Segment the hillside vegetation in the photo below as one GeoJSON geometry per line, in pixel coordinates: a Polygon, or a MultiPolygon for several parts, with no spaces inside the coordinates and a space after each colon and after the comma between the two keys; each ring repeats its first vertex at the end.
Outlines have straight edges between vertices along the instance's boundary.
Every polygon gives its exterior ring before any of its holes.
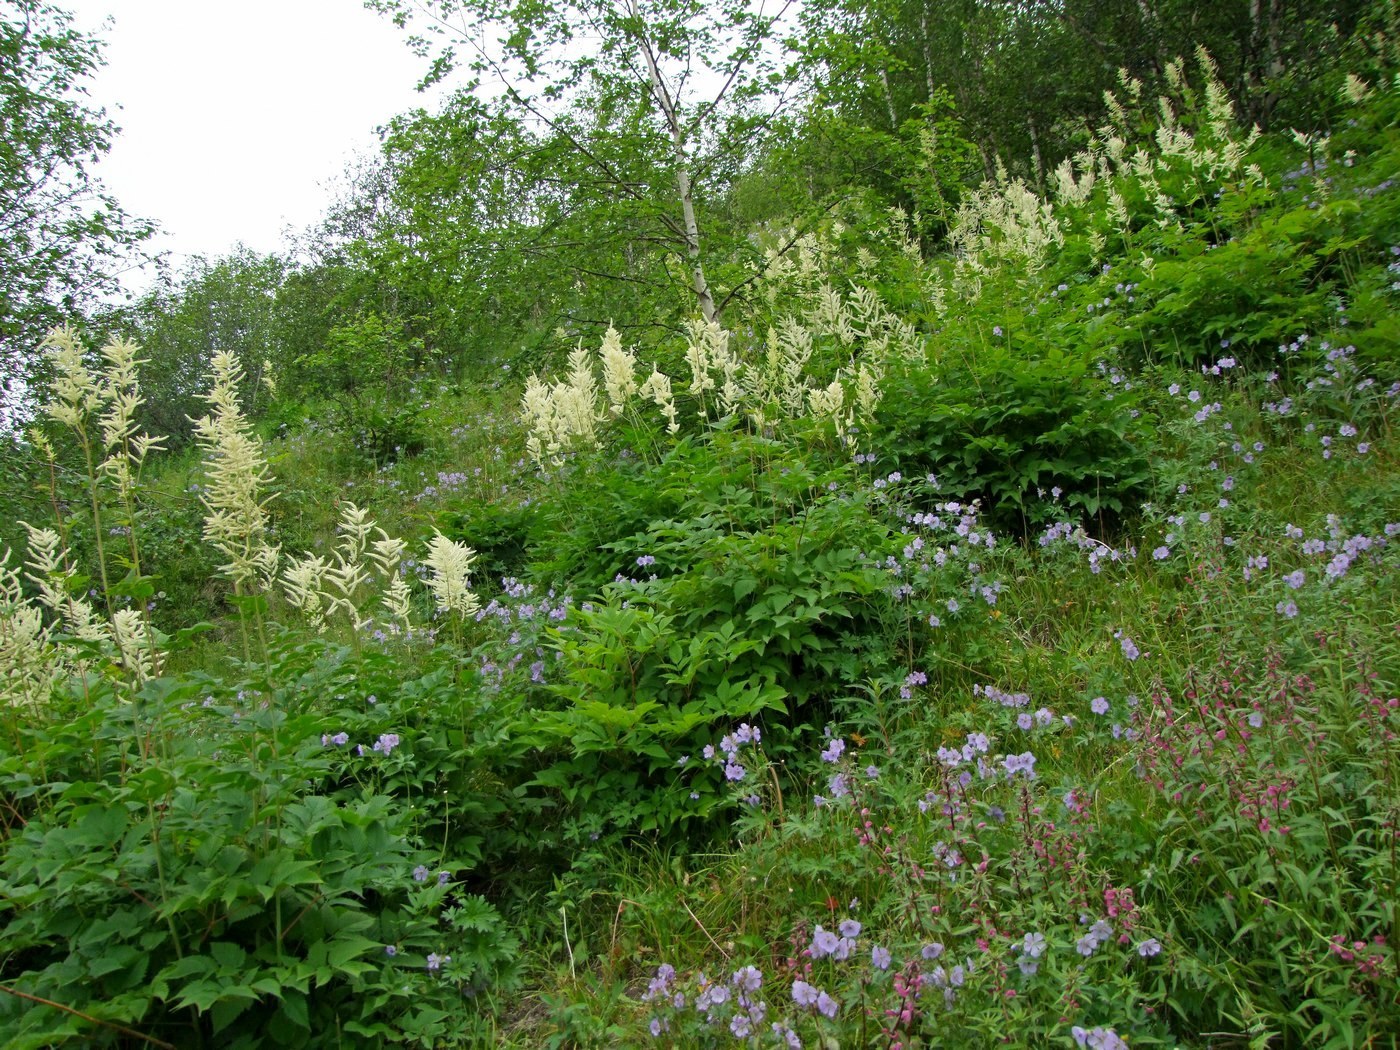
{"type": "MultiPolygon", "coordinates": [[[[1378,50],[1364,71],[1331,70],[1331,130],[1260,132],[1242,120],[1205,51],[1165,67],[1159,94],[1125,75],[1097,128],[1043,177],[1002,174],[943,196],[942,217],[853,203],[747,235],[764,261],[721,317],[560,332],[449,367],[367,312],[291,365],[200,351],[198,375],[156,369],[164,405],[198,397],[193,417],[156,439],[141,346],[106,334],[131,316],[54,330],[45,345],[46,403],[8,457],[0,582],[0,1042],[5,1046],[796,1046],[1383,1047],[1400,1042],[1400,328],[1400,79],[1378,50]]],[[[193,325],[198,282],[164,312],[193,325]]],[[[285,307],[300,278],[261,270],[285,307]]]]}

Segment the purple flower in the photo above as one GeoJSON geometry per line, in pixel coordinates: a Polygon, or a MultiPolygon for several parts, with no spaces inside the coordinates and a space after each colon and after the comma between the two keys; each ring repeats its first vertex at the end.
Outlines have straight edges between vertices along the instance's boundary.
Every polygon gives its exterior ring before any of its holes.
{"type": "Polygon", "coordinates": [[[747,1014],[739,1013],[732,1017],[729,1028],[736,1039],[745,1039],[752,1033],[752,1022],[747,1014]]]}
{"type": "Polygon", "coordinates": [[[797,1034],[794,1030],[783,1025],[778,1022],[772,1022],[771,1030],[777,1038],[785,1042],[789,1050],[801,1050],[802,1044],[797,1034]]]}
{"type": "Polygon", "coordinates": [[[1071,1031],[1072,1036],[1080,1046],[1085,1046],[1092,1050],[1127,1050],[1128,1044],[1121,1039],[1112,1029],[1097,1027],[1086,1032],[1082,1027],[1076,1026],[1071,1031]]]}
{"type": "Polygon", "coordinates": [[[834,763],[838,761],[845,748],[845,744],[843,738],[834,738],[829,743],[826,749],[822,751],[821,756],[822,760],[829,763],[834,763]]]}
{"type": "Polygon", "coordinates": [[[828,1018],[834,1018],[839,1009],[839,1003],[835,1000],[825,991],[821,991],[818,996],[816,1005],[819,1012],[828,1018]]]}
{"type": "Polygon", "coordinates": [[[799,1006],[810,1006],[815,1005],[820,994],[819,990],[805,981],[795,980],[792,986],[792,998],[799,1006]]]}
{"type": "Polygon", "coordinates": [[[880,946],[875,946],[872,950],[871,958],[872,964],[875,968],[883,971],[888,969],[891,963],[891,954],[887,948],[880,946]]]}
{"type": "Polygon", "coordinates": [[[865,773],[868,779],[877,779],[880,771],[874,764],[867,766],[865,773]]]}
{"type": "Polygon", "coordinates": [[[838,773],[830,778],[829,783],[829,791],[833,797],[840,798],[849,795],[849,788],[846,782],[844,775],[838,773]]]}
{"type": "Polygon", "coordinates": [[[696,998],[696,1010],[707,1013],[711,1007],[723,1004],[729,1000],[730,996],[729,989],[722,984],[710,984],[696,998]]]}
{"type": "Polygon", "coordinates": [[[649,983],[647,992],[643,994],[642,1001],[648,1001],[668,995],[670,982],[675,976],[675,968],[666,962],[658,967],[656,975],[649,983]]]}
{"type": "Polygon", "coordinates": [[[388,945],[384,948],[386,956],[391,958],[396,956],[398,950],[395,945],[388,945]]]}
{"type": "Polygon", "coordinates": [[[445,886],[450,882],[451,876],[450,871],[443,870],[438,873],[437,881],[439,886],[445,886]]]}
{"type": "Polygon", "coordinates": [[[429,972],[437,972],[445,964],[451,962],[451,955],[446,955],[440,956],[435,953],[431,953],[427,956],[426,963],[426,967],[429,972]]]}
{"type": "Polygon", "coordinates": [[[738,987],[747,992],[757,991],[762,986],[762,972],[750,964],[733,973],[731,982],[738,987]]]}
{"type": "Polygon", "coordinates": [[[649,1030],[653,1037],[659,1038],[663,1032],[669,1031],[669,1021],[665,1019],[653,1017],[649,1025],[649,1030]]]}
{"type": "Polygon", "coordinates": [[[374,751],[380,752],[386,756],[390,755],[395,748],[399,746],[400,742],[400,737],[396,734],[386,733],[381,735],[377,741],[373,746],[374,751]]]}
{"type": "Polygon", "coordinates": [[[838,948],[839,940],[835,933],[826,930],[818,924],[815,929],[810,951],[813,958],[822,958],[833,953],[838,948]]]}
{"type": "Polygon", "coordinates": [[[1031,932],[1024,936],[1020,949],[1024,954],[1032,958],[1039,958],[1045,950],[1046,944],[1046,937],[1041,932],[1031,932]]]}
{"type": "Polygon", "coordinates": [[[426,865],[418,865],[413,871],[413,877],[416,882],[425,882],[429,876],[430,872],[426,865]]]}
{"type": "Polygon", "coordinates": [[[746,774],[746,768],[736,762],[730,761],[724,766],[724,774],[727,780],[732,782],[736,782],[743,779],[746,774]]]}
{"type": "Polygon", "coordinates": [[[1284,581],[1290,588],[1295,590],[1301,588],[1305,581],[1305,571],[1300,569],[1283,577],[1284,581]]]}
{"type": "Polygon", "coordinates": [[[1035,756],[1028,751],[1018,755],[1010,755],[1006,756],[1003,763],[1009,779],[1014,777],[1017,772],[1023,772],[1029,780],[1035,777],[1034,769],[1035,756]]]}
{"type": "Polygon", "coordinates": [[[1168,558],[1171,552],[1169,547],[1162,545],[1153,550],[1152,555],[1155,560],[1164,560],[1168,558]]]}
{"type": "Polygon", "coordinates": [[[1115,637],[1120,641],[1120,646],[1126,659],[1130,661],[1134,661],[1138,659],[1141,653],[1134,641],[1121,630],[1115,633],[1115,637]]]}
{"type": "Polygon", "coordinates": [[[1140,957],[1151,957],[1160,953],[1162,949],[1160,942],[1154,938],[1149,938],[1137,945],[1137,951],[1140,957]]]}
{"type": "Polygon", "coordinates": [[[858,937],[863,927],[859,921],[852,919],[841,920],[838,929],[841,936],[845,938],[854,938],[858,937]]]}
{"type": "Polygon", "coordinates": [[[1288,619],[1296,618],[1299,613],[1299,609],[1295,602],[1289,601],[1276,603],[1276,613],[1288,619]]]}
{"type": "Polygon", "coordinates": [[[934,942],[923,946],[921,950],[921,955],[924,960],[932,961],[937,959],[944,953],[944,946],[940,943],[934,942]]]}
{"type": "Polygon", "coordinates": [[[1101,715],[1108,713],[1110,705],[1105,697],[1100,696],[1093,699],[1090,704],[1091,710],[1094,714],[1101,715]]]}

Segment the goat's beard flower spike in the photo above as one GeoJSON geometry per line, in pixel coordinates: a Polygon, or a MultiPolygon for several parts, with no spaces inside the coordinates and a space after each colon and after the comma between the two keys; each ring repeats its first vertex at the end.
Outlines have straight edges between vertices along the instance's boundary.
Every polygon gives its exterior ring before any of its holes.
{"type": "Polygon", "coordinates": [[[454,612],[464,617],[474,614],[479,608],[479,604],[469,585],[470,568],[476,557],[475,551],[463,544],[450,539],[436,531],[429,543],[429,552],[426,562],[433,574],[428,583],[436,601],[437,609],[442,612],[454,612]]]}
{"type": "Polygon", "coordinates": [[[264,588],[276,577],[280,552],[268,539],[267,498],[260,498],[260,491],[270,478],[260,443],[242,415],[237,392],[244,375],[241,367],[227,351],[216,354],[212,361],[213,383],[205,399],[211,406],[211,412],[195,422],[196,437],[205,454],[204,464],[208,482],[200,498],[206,508],[204,538],[230,560],[219,568],[237,586],[256,579],[264,588]]]}

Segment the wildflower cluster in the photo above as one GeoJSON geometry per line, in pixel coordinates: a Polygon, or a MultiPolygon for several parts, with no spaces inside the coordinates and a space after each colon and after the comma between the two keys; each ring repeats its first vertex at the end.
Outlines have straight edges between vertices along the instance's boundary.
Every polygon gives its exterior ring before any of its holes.
{"type": "Polygon", "coordinates": [[[1125,549],[1119,549],[1089,535],[1081,523],[1064,520],[1048,526],[1037,540],[1039,547],[1048,550],[1064,547],[1084,552],[1087,565],[1092,573],[1099,575],[1105,564],[1124,563],[1136,558],[1137,549],[1131,545],[1125,549]]]}
{"type": "MultiPolygon", "coordinates": [[[[702,421],[717,425],[721,419],[742,417],[761,431],[779,420],[813,419],[834,424],[837,437],[844,438],[860,422],[870,420],[878,404],[885,362],[893,354],[913,355],[919,346],[913,327],[893,316],[873,290],[858,288],[847,298],[825,285],[813,292],[804,311],[779,317],[768,333],[766,353],[739,355],[730,346],[732,335],[715,322],[696,319],[688,323],[688,344],[684,357],[691,375],[684,387],[702,421]],[[862,341],[866,350],[855,364],[831,377],[817,377],[806,371],[816,339],[831,336],[849,345],[862,341]]],[[[532,374],[522,399],[521,419],[528,431],[526,449],[536,465],[559,464],[570,448],[599,448],[599,424],[633,410],[634,401],[652,402],[665,421],[665,434],[675,436],[681,428],[675,390],[680,381],[655,367],[641,380],[636,354],[623,348],[618,332],[609,327],[594,361],[581,346],[570,355],[567,378],[549,384],[532,374]],[[602,372],[601,399],[597,373],[602,372]]],[[[764,279],[770,284],[783,284],[795,276],[785,260],[776,257],[764,279]]]]}
{"type": "Polygon", "coordinates": [[[512,577],[501,579],[501,595],[492,598],[475,613],[475,621],[493,629],[493,637],[480,647],[478,668],[483,686],[490,690],[498,690],[524,672],[532,685],[545,685],[551,664],[560,658],[559,650],[549,650],[545,643],[547,632],[564,626],[574,605],[572,595],[559,595],[553,587],[541,595],[533,585],[512,577]]]}
{"type": "MultiPolygon", "coordinates": [[[[979,502],[937,501],[927,510],[913,510],[907,503],[938,491],[940,482],[932,474],[922,479],[907,479],[897,471],[871,479],[871,491],[888,504],[902,531],[892,538],[898,550],[880,556],[868,554],[863,559],[888,577],[890,597],[907,609],[911,617],[936,629],[959,618],[967,602],[988,610],[994,609],[1005,584],[989,573],[983,561],[991,559],[999,538],[981,522],[979,502]]],[[[857,455],[857,462],[874,463],[874,455],[857,455]]]]}
{"type": "MultiPolygon", "coordinates": [[[[721,773],[724,783],[730,786],[747,805],[756,807],[762,804],[761,785],[758,776],[751,776],[755,765],[761,765],[765,760],[761,744],[762,735],[759,727],[742,722],[735,730],[722,736],[717,747],[712,744],[705,744],[700,754],[705,766],[692,762],[689,755],[680,756],[676,766],[694,773],[703,768],[717,769],[721,773]]],[[[699,791],[692,791],[691,799],[699,799],[699,791]]]]}

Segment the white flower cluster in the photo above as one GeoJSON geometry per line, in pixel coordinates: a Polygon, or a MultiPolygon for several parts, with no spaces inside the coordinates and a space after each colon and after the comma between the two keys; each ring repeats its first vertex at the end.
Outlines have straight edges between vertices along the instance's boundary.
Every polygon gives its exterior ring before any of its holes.
{"type": "Polygon", "coordinates": [[[349,501],[342,504],[339,526],[340,541],[330,560],[320,556],[307,555],[290,563],[282,574],[283,587],[290,603],[302,611],[318,632],[325,630],[328,616],[343,611],[353,630],[360,631],[374,621],[363,613],[360,591],[377,576],[381,586],[380,603],[390,620],[406,633],[409,626],[410,590],[397,571],[406,547],[403,541],[389,535],[368,518],[368,513],[349,501]],[[371,540],[372,533],[378,533],[378,538],[371,540]]]}
{"type": "Polygon", "coordinates": [[[219,567],[241,594],[243,585],[252,582],[266,589],[277,576],[279,549],[269,538],[269,522],[266,505],[272,497],[261,496],[270,478],[261,443],[243,416],[237,392],[244,378],[243,368],[231,354],[222,350],[212,359],[212,386],[205,398],[212,411],[195,422],[196,439],[205,453],[204,466],[207,480],[200,497],[206,509],[204,538],[229,560],[219,567]]]}
{"type": "Polygon", "coordinates": [[[476,556],[475,551],[460,542],[451,540],[438,531],[429,542],[429,552],[425,563],[433,572],[428,584],[435,598],[437,611],[445,613],[451,612],[465,618],[478,611],[479,603],[470,588],[470,570],[476,556]]]}
{"type": "Polygon", "coordinates": [[[50,358],[56,374],[51,386],[52,396],[43,413],[74,430],[83,446],[88,445],[87,422],[96,413],[102,437],[100,471],[115,480],[124,501],[131,495],[134,478],[150,452],[162,448],[163,438],[137,433],[134,416],[144,401],[140,394],[137,375],[139,346],[129,341],[113,338],[100,351],[105,365],[99,375],[87,369],[84,347],[71,327],[65,326],[51,330],[43,345],[51,351],[50,358]]]}
{"type": "Polygon", "coordinates": [[[0,557],[0,693],[11,706],[38,707],[48,700],[55,677],[55,653],[42,612],[25,598],[19,571],[9,565],[10,551],[6,550],[0,557]]]}
{"type": "MultiPolygon", "coordinates": [[[[1184,62],[1172,62],[1166,71],[1171,96],[1156,99],[1156,129],[1150,140],[1137,144],[1143,85],[1120,70],[1121,94],[1104,93],[1108,119],[1085,150],[1061,163],[1049,176],[1050,196],[1041,197],[1020,180],[1009,180],[1003,172],[963,200],[948,236],[958,252],[952,288],[963,297],[974,299],[980,294],[983,276],[999,263],[1013,260],[1033,274],[1063,242],[1073,222],[1071,211],[1089,201],[1098,188],[1105,192],[1109,219],[1125,234],[1131,230],[1128,199],[1151,201],[1154,222],[1163,227],[1179,226],[1178,205],[1164,186],[1162,176],[1186,166],[1202,185],[1216,185],[1243,177],[1262,182],[1258,167],[1244,162],[1258,134],[1257,128],[1242,136],[1236,130],[1233,107],[1213,59],[1201,48],[1196,55],[1203,86],[1198,92],[1188,84],[1184,62]],[[1191,128],[1182,123],[1186,110],[1193,116],[1191,128]]],[[[942,286],[933,288],[932,297],[940,316],[946,311],[942,286]]],[[[1090,240],[1101,248],[1104,234],[1097,229],[1089,231],[1090,240]]]]}
{"type": "Polygon", "coordinates": [[[9,564],[10,551],[0,554],[0,692],[12,705],[39,706],[49,699],[55,683],[64,678],[89,672],[94,653],[139,683],[158,671],[162,656],[153,643],[153,636],[137,609],[117,610],[107,622],[76,590],[68,552],[56,531],[23,523],[29,538],[25,577],[37,592],[32,600],[26,597],[19,569],[9,564]],[[55,631],[77,643],[61,645],[55,631]]]}
{"type": "MultiPolygon", "coordinates": [[[[875,292],[859,287],[846,296],[835,292],[812,262],[816,251],[797,252],[806,262],[775,258],[768,281],[804,287],[790,298],[803,306],[802,313],[781,315],[768,331],[763,354],[744,360],[731,346],[731,334],[713,321],[695,319],[688,323],[684,358],[691,374],[683,389],[693,401],[697,416],[709,424],[740,415],[761,429],[776,419],[814,418],[833,422],[838,435],[844,435],[857,419],[869,419],[877,407],[886,363],[891,355],[913,356],[923,352],[915,327],[894,316],[875,292]],[[818,338],[835,344],[850,363],[820,378],[809,370],[818,338]]],[[[617,332],[609,327],[597,355],[606,405],[600,402],[598,381],[591,358],[581,347],[570,353],[568,376],[551,384],[532,374],[522,399],[521,418],[527,429],[526,451],[537,464],[559,464],[570,448],[599,448],[599,424],[631,410],[635,398],[654,404],[665,421],[666,434],[675,435],[681,429],[673,379],[654,366],[643,382],[635,353],[625,350],[617,332]]]]}
{"type": "Polygon", "coordinates": [[[600,419],[597,401],[597,384],[588,353],[580,346],[569,355],[569,377],[547,387],[536,375],[530,375],[522,401],[522,420],[528,429],[527,450],[536,463],[562,461],[564,453],[572,446],[597,447],[596,424],[600,419]]]}

